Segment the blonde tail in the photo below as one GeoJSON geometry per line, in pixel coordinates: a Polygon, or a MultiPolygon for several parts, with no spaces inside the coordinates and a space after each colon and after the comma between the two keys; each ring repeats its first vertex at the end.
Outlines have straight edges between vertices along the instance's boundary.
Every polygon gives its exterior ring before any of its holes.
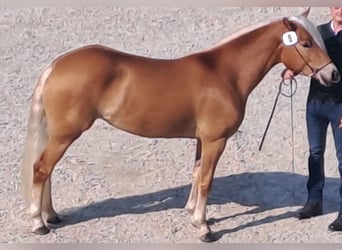
{"type": "Polygon", "coordinates": [[[23,159],[21,167],[21,182],[23,194],[26,201],[29,205],[31,198],[31,193],[33,182],[33,168],[34,164],[39,158],[47,143],[48,137],[47,127],[46,120],[45,111],[42,98],[42,94],[44,85],[51,72],[51,67],[47,68],[40,77],[34,91],[32,99],[30,106],[28,119],[27,134],[25,143],[24,148],[23,159]]]}

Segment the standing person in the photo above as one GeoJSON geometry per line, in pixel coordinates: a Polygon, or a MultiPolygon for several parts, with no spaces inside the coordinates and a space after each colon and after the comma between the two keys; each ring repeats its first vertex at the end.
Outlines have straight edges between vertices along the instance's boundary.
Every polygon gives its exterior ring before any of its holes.
{"type": "MultiPolygon", "coordinates": [[[[323,201],[323,189],[325,181],[324,168],[324,155],[326,143],[327,129],[329,124],[331,125],[338,162],[338,169],[342,181],[342,81],[329,87],[322,86],[315,79],[311,78],[306,110],[306,120],[309,149],[308,168],[309,174],[307,184],[308,198],[306,203],[296,216],[300,219],[305,219],[323,214],[322,199],[323,201]]],[[[329,7],[331,18],[330,22],[317,26],[323,38],[327,51],[333,62],[337,67],[340,72],[342,72],[342,7],[329,7]]],[[[341,180],[339,192],[340,194],[339,210],[338,217],[327,227],[332,231],[342,231],[342,182],[341,180]]],[[[294,76],[293,72],[286,70],[283,77],[289,79],[294,76]]]]}

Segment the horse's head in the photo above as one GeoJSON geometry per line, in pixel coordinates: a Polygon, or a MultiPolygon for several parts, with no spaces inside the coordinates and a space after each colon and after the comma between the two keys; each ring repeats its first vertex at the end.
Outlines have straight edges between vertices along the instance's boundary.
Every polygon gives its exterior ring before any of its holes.
{"type": "Polygon", "coordinates": [[[315,26],[307,17],[309,9],[300,16],[295,16],[283,19],[283,23],[287,31],[282,35],[283,44],[281,56],[281,61],[290,69],[297,73],[300,73],[317,79],[322,85],[329,86],[333,83],[336,83],[340,81],[340,74],[336,67],[332,62],[326,51],[326,49],[322,37],[315,26]]]}

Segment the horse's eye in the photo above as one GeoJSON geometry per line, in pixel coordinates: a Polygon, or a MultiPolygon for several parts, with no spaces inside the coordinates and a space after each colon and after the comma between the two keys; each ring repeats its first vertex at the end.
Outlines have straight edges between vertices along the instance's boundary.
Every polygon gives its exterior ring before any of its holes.
{"type": "Polygon", "coordinates": [[[306,42],[302,43],[302,46],[305,48],[311,48],[312,47],[312,43],[309,39],[309,41],[304,41],[306,42]]]}

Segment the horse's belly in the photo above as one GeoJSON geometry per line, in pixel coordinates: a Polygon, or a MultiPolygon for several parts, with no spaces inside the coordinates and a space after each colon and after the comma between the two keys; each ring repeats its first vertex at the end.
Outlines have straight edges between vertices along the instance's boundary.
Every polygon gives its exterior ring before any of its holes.
{"type": "Polygon", "coordinates": [[[166,112],[161,112],[157,114],[146,111],[145,113],[135,113],[123,115],[116,117],[111,117],[110,123],[114,126],[120,129],[130,133],[135,134],[146,137],[155,137],[166,138],[181,137],[194,138],[196,133],[196,127],[195,122],[190,115],[183,114],[179,113],[177,114],[173,114],[166,112]]]}

